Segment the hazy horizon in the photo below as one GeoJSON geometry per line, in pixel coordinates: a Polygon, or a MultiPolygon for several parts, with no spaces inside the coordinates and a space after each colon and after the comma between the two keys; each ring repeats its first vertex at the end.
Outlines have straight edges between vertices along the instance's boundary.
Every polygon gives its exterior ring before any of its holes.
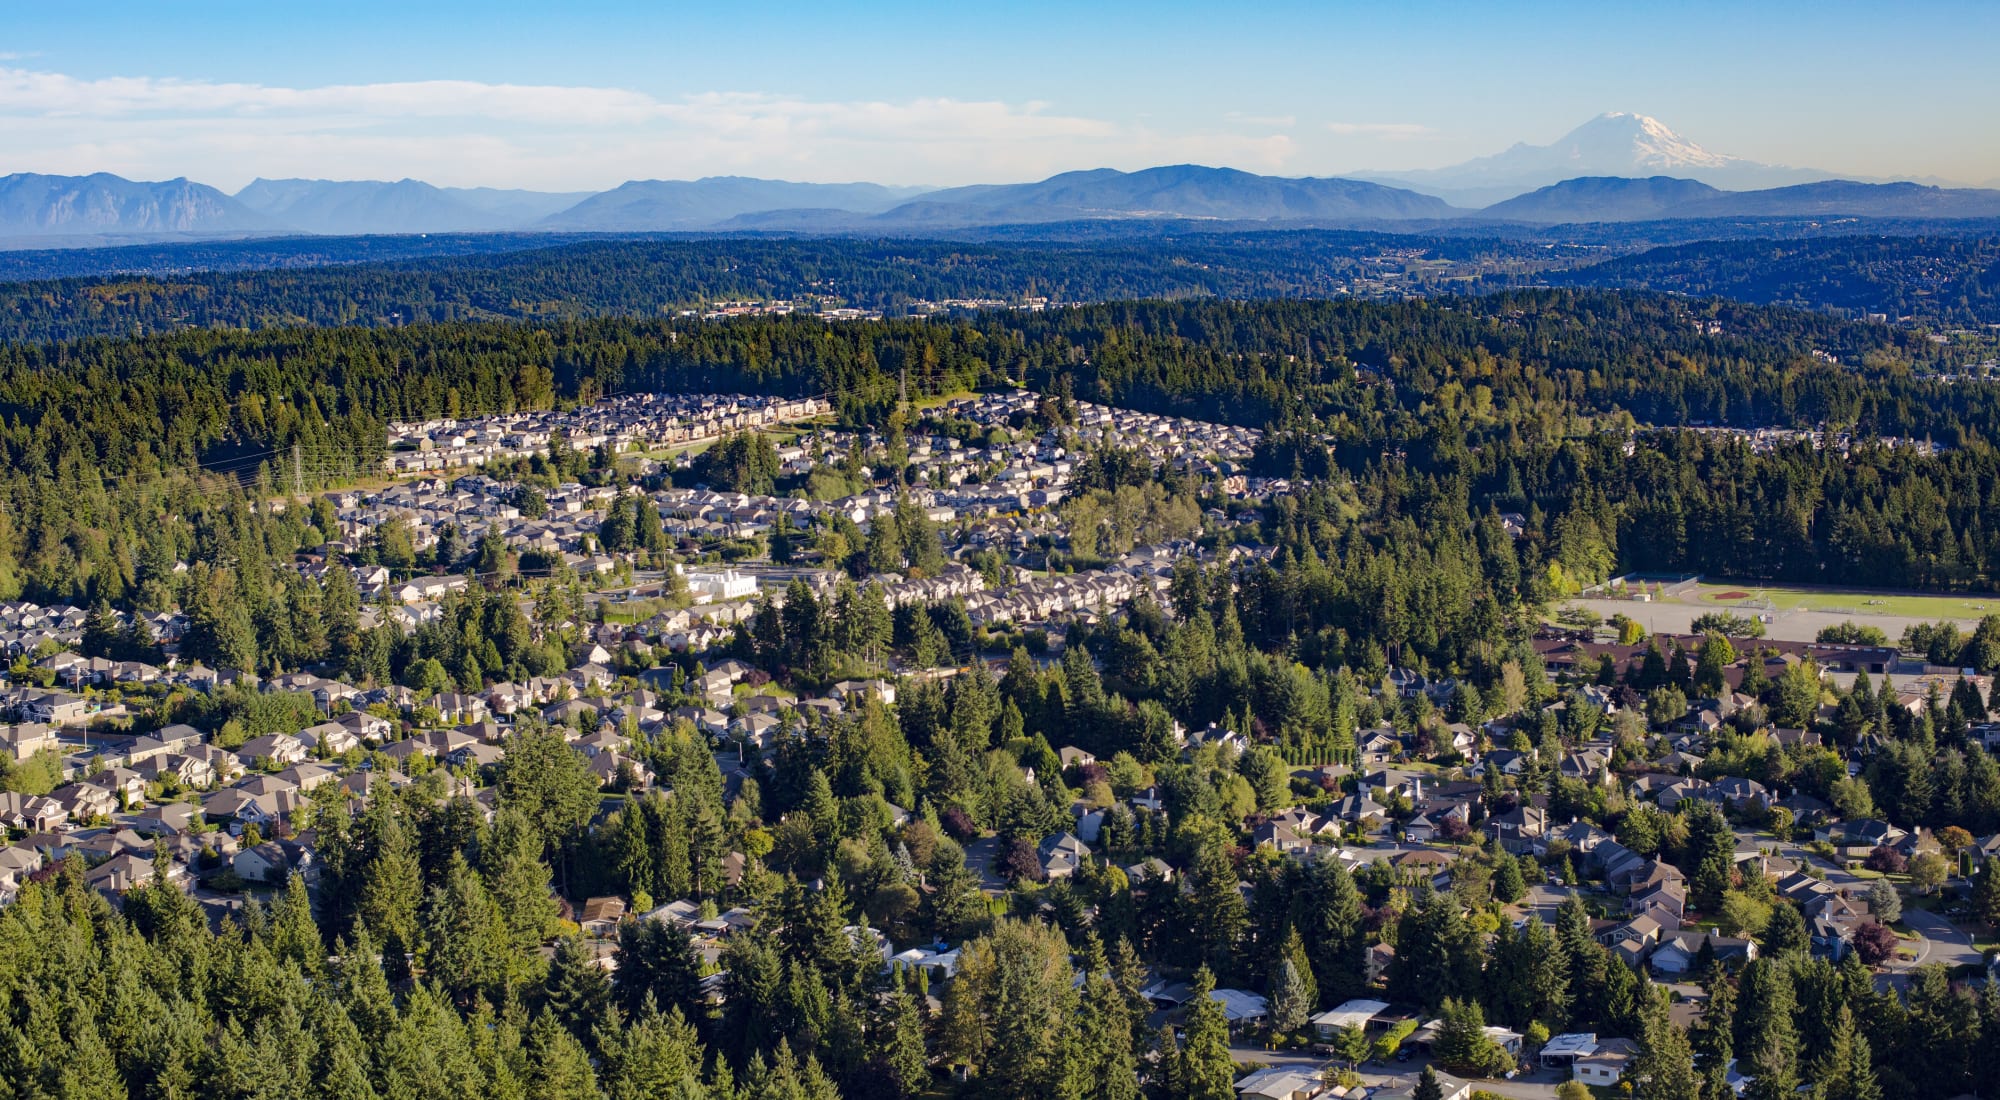
{"type": "Polygon", "coordinates": [[[1063,171],[1197,163],[1289,177],[1440,168],[1523,144],[1546,144],[1607,110],[1649,114],[1713,153],[1849,176],[1991,183],[2000,178],[2000,126],[1986,110],[2000,87],[1982,53],[2000,34],[2000,11],[1961,2],[1919,3],[1891,14],[1858,4],[1680,5],[1670,18],[1561,2],[1466,10],[1438,3],[1374,8],[1283,4],[1226,12],[1186,4],[1018,5],[1004,18],[897,3],[762,9],[752,15],[610,3],[545,7],[448,2],[413,11],[367,0],[330,11],[213,3],[170,7],[114,1],[89,8],[12,8],[0,51],[0,172],[113,173],[138,180],[186,177],[233,193],[254,178],[422,179],[436,185],[592,192],[632,180],[719,175],[932,187],[1037,180],[1063,171]]]}

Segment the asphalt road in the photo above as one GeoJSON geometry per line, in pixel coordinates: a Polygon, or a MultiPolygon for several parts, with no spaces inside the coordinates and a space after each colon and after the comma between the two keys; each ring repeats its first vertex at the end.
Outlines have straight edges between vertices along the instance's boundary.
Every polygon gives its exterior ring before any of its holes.
{"type": "Polygon", "coordinates": [[[1924,937],[1912,966],[1940,964],[1950,967],[1981,964],[1984,958],[1975,947],[1971,935],[1938,914],[1926,910],[1906,908],[1903,915],[1903,922],[1924,937]]]}
{"type": "MultiPolygon", "coordinates": [[[[1983,956],[1975,948],[1972,936],[1939,914],[1906,905],[1901,922],[1921,937],[1914,945],[1914,958],[1909,961],[1891,961],[1884,969],[1897,973],[1904,972],[1919,966],[1938,963],[1951,967],[1983,964],[1983,956]]],[[[1780,853],[1788,858],[1806,861],[1822,871],[1828,884],[1848,890],[1857,895],[1864,893],[1872,881],[1858,877],[1844,868],[1822,858],[1795,844],[1780,844],[1780,853]]]]}

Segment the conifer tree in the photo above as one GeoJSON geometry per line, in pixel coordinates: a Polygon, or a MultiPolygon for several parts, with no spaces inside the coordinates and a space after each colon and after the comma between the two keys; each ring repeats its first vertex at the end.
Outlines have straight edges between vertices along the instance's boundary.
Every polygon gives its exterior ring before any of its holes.
{"type": "Polygon", "coordinates": [[[1668,1017],[1666,1004],[1659,997],[1649,997],[1642,1019],[1638,1053],[1624,1077],[1634,1082],[1634,1094],[1641,1100],[1701,1100],[1702,1082],[1695,1068],[1693,1053],[1686,1036],[1668,1017]]]}
{"type": "Polygon", "coordinates": [[[894,1083],[900,1095],[909,1096],[920,1092],[930,1079],[927,1051],[924,1038],[922,1017],[915,997],[906,990],[899,990],[891,995],[883,1013],[884,1018],[877,1030],[874,1061],[878,1071],[894,1083]]]}
{"type": "Polygon", "coordinates": [[[1511,856],[1502,853],[1496,857],[1496,866],[1492,882],[1493,895],[1496,900],[1511,905],[1526,893],[1527,885],[1518,862],[1511,856]]]}
{"type": "Polygon", "coordinates": [[[700,959],[688,930],[676,923],[657,920],[623,921],[619,927],[620,950],[617,989],[626,1016],[637,1019],[647,1001],[652,1001],[663,1011],[678,1011],[690,1017],[700,1012],[700,959]]]}
{"type": "Polygon", "coordinates": [[[326,955],[319,929],[313,918],[311,901],[302,875],[295,872],[289,876],[285,892],[274,906],[271,919],[271,949],[279,959],[293,963],[309,976],[317,976],[324,968],[326,955]]]}
{"type": "Polygon", "coordinates": [[[527,1034],[526,1048],[528,1065],[527,1092],[531,1100],[597,1100],[601,1097],[586,1049],[571,1031],[564,1028],[553,1014],[544,1014],[536,1017],[527,1034]]]}
{"type": "Polygon", "coordinates": [[[598,1044],[603,1053],[603,1083],[610,1100],[643,1100],[670,1095],[674,1089],[698,1082],[704,1052],[694,1029],[676,1009],[663,1014],[648,994],[624,1028],[606,1028],[598,1044]]]}
{"type": "Polygon", "coordinates": [[[427,978],[436,982],[460,1005],[469,1004],[472,998],[482,995],[497,998],[508,985],[510,952],[503,917],[475,872],[467,865],[462,856],[454,852],[443,884],[433,887],[422,917],[421,956],[427,978]]]}
{"type": "Polygon", "coordinates": [[[1320,997],[1309,956],[1306,950],[1303,939],[1296,925],[1289,925],[1279,947],[1279,958],[1292,964],[1297,977],[1300,994],[1307,1016],[1316,1011],[1320,1002],[1320,997]]]}
{"type": "Polygon", "coordinates": [[[422,898],[421,869],[412,840],[395,810],[393,799],[378,797],[364,810],[359,831],[369,856],[362,875],[356,916],[385,951],[385,963],[393,976],[404,965],[400,953],[413,949],[417,941],[417,916],[422,898]]]}
{"type": "Polygon", "coordinates": [[[1815,1079],[1821,1084],[1826,1100],[1881,1100],[1882,1090],[1874,1075],[1870,1040],[1858,1030],[1852,1009],[1844,1003],[1840,1007],[1833,1031],[1822,1057],[1816,1061],[1815,1079]]]}
{"type": "Polygon", "coordinates": [[[1197,971],[1184,1011],[1184,1045],[1179,1052],[1178,1090],[1173,1100],[1230,1100],[1233,1095],[1234,1065],[1230,1055],[1228,1026],[1222,1006],[1209,996],[1215,988],[1214,976],[1206,966],[1197,971]]]}
{"type": "Polygon", "coordinates": [[[2000,859],[1987,858],[1982,863],[1973,883],[1972,900],[1973,909],[1979,919],[1990,925],[2000,925],[2000,859]]]}
{"type": "Polygon", "coordinates": [[[1362,899],[1350,873],[1333,860],[1321,860],[1313,864],[1293,923],[1306,943],[1318,997],[1324,1003],[1338,1003],[1358,992],[1365,972],[1361,926],[1362,899]]]}
{"type": "Polygon", "coordinates": [[[589,1041],[612,1008],[610,983],[605,971],[599,966],[592,948],[579,936],[571,936],[558,943],[543,990],[546,1011],[580,1041],[589,1041]]]}
{"type": "Polygon", "coordinates": [[[1780,956],[1796,952],[1803,952],[1810,948],[1810,936],[1802,914],[1798,908],[1781,899],[1772,906],[1772,914],[1763,931],[1762,938],[1765,954],[1771,956],[1780,956]]]}
{"type": "Polygon", "coordinates": [[[1438,1035],[1433,1047],[1437,1061],[1447,1069],[1457,1073],[1483,1075],[1497,1070],[1504,1060],[1504,1054],[1484,1032],[1485,1023],[1483,1011],[1477,1001],[1446,998],[1441,1005],[1438,1035]]]}
{"type": "Polygon", "coordinates": [[[1268,1001],[1272,1029],[1280,1034],[1291,1034],[1303,1028],[1313,1007],[1308,997],[1304,978],[1295,962],[1286,956],[1279,962],[1278,971],[1271,984],[1268,1001]]]}
{"type": "Polygon", "coordinates": [[[1789,967],[1780,960],[1759,958],[1745,967],[1741,992],[1741,1009],[1736,1022],[1737,1048],[1747,1072],[1756,1078],[1752,1086],[1753,1100],[1782,1100],[1790,1096],[1797,1083],[1797,1032],[1793,1017],[1797,1001],[1789,967]]]}
{"type": "Polygon", "coordinates": [[[489,891],[503,918],[512,960],[510,968],[519,981],[532,981],[541,972],[539,952],[557,916],[557,900],[551,892],[549,870],[541,857],[540,840],[525,817],[511,807],[503,807],[481,845],[480,860],[489,891]]]}

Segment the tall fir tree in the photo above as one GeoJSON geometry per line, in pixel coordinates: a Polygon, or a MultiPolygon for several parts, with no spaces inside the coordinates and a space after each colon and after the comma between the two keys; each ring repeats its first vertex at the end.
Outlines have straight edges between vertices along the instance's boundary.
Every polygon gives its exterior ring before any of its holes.
{"type": "Polygon", "coordinates": [[[1186,1003],[1183,1023],[1184,1041],[1178,1053],[1177,1092],[1171,1100],[1229,1100],[1233,1095],[1234,1065],[1230,1053],[1228,1025],[1221,1005],[1210,997],[1215,988],[1214,975],[1204,967],[1197,971],[1186,1003]]]}

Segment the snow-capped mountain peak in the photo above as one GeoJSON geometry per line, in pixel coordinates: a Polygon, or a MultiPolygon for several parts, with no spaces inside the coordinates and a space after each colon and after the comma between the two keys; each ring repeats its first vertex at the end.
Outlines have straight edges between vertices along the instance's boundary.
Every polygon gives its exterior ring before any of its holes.
{"type": "Polygon", "coordinates": [[[1580,126],[1554,144],[1573,158],[1595,162],[1592,167],[1641,169],[1722,168],[1737,162],[1739,158],[1712,152],[1680,135],[1657,119],[1646,115],[1623,112],[1608,112],[1580,126]]]}
{"type": "Polygon", "coordinates": [[[1357,177],[1406,186],[1463,205],[1483,205],[1565,180],[1583,177],[1643,178],[1663,175],[1694,179],[1723,189],[1748,189],[1786,185],[1828,178],[1828,173],[1766,165],[1706,149],[1651,116],[1629,112],[1608,112],[1589,120],[1548,145],[1518,143],[1497,154],[1477,158],[1450,167],[1382,173],[1356,173],[1357,177]]]}

